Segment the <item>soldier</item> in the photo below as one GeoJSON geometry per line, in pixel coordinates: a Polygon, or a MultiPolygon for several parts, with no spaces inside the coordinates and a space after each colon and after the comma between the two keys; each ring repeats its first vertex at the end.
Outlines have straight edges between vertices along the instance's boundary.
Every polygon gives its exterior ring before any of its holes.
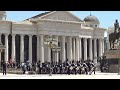
{"type": "Polygon", "coordinates": [[[38,74],[41,74],[42,66],[40,62],[41,61],[38,61],[37,66],[38,70],[38,74]]]}
{"type": "Polygon", "coordinates": [[[26,71],[26,67],[27,67],[25,63],[22,63],[21,65],[22,67],[23,73],[24,75],[26,71]]]}
{"type": "Polygon", "coordinates": [[[67,74],[70,75],[71,74],[70,70],[71,72],[70,67],[72,65],[68,65],[70,66],[67,66],[67,74]]]}
{"type": "Polygon", "coordinates": [[[74,72],[76,76],[78,69],[77,64],[75,64],[74,68],[74,72]]]}
{"type": "Polygon", "coordinates": [[[62,69],[62,64],[61,62],[59,66],[60,70],[60,73],[61,75],[63,70],[62,69]]]}
{"type": "Polygon", "coordinates": [[[4,60],[3,65],[3,76],[5,74],[6,76],[6,62],[4,60]]]}
{"type": "Polygon", "coordinates": [[[51,63],[49,68],[50,68],[49,76],[51,76],[53,72],[53,65],[51,63]]]}
{"type": "Polygon", "coordinates": [[[86,63],[85,62],[84,60],[83,65],[83,66],[85,70],[86,76],[88,73],[87,67],[88,69],[88,67],[86,63]]]}
{"type": "Polygon", "coordinates": [[[93,74],[92,73],[93,71],[95,75],[95,65],[93,61],[90,63],[90,67],[91,69],[89,75],[93,74]]]}

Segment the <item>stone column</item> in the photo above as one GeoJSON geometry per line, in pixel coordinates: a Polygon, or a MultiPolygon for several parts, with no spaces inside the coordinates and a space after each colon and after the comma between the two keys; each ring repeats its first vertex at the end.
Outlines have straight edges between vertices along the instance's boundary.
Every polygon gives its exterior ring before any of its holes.
{"type": "Polygon", "coordinates": [[[5,34],[5,48],[6,46],[5,53],[5,61],[8,61],[8,34],[5,34]]]}
{"type": "Polygon", "coordinates": [[[13,62],[16,61],[15,56],[15,35],[13,33],[12,38],[12,60],[13,62]]]}
{"type": "Polygon", "coordinates": [[[41,60],[40,59],[40,38],[38,34],[37,36],[37,61],[41,60]]]}
{"type": "Polygon", "coordinates": [[[66,41],[67,43],[67,58],[69,61],[69,37],[68,36],[66,41]]]}
{"type": "Polygon", "coordinates": [[[51,62],[51,48],[48,46],[47,45],[48,49],[48,62],[51,62]]]}
{"type": "Polygon", "coordinates": [[[66,54],[65,51],[66,53],[65,48],[65,36],[62,36],[62,50],[61,48],[62,56],[62,62],[65,62],[66,58],[66,54]]]}
{"type": "Polygon", "coordinates": [[[1,42],[1,35],[3,34],[0,34],[0,44],[1,42]]]}
{"type": "Polygon", "coordinates": [[[97,63],[97,45],[96,40],[98,39],[94,39],[94,63],[97,63]]]}
{"type": "MultiPolygon", "coordinates": [[[[1,48],[0,55],[0,64],[1,64],[1,54],[2,50],[1,48]]],[[[1,40],[1,33],[0,36],[0,43],[2,43],[1,40]]],[[[1,69],[1,65],[0,65],[0,69],[1,69]]]]}
{"type": "Polygon", "coordinates": [[[68,45],[69,43],[68,53],[69,57],[68,60],[71,61],[72,61],[72,37],[67,38],[69,39],[68,45]]]}
{"type": "Polygon", "coordinates": [[[87,38],[84,38],[84,60],[87,60],[87,38]]]}
{"type": "Polygon", "coordinates": [[[79,37],[76,37],[76,61],[79,61],[79,49],[80,51],[79,46],[79,37]]]}
{"type": "Polygon", "coordinates": [[[103,56],[102,55],[102,41],[103,40],[99,39],[99,57],[103,56]]]}
{"type": "Polygon", "coordinates": [[[92,46],[92,38],[90,38],[89,41],[89,56],[90,60],[93,60],[93,52],[92,49],[93,51],[92,46]]]}
{"type": "Polygon", "coordinates": [[[103,47],[102,55],[104,52],[104,39],[102,39],[102,49],[103,47]]]}
{"type": "Polygon", "coordinates": [[[20,35],[20,62],[24,62],[24,35],[20,35]]]}
{"type": "Polygon", "coordinates": [[[43,64],[44,62],[44,36],[42,35],[40,35],[40,59],[43,64]]]}
{"type": "Polygon", "coordinates": [[[29,35],[29,60],[31,64],[32,62],[32,35],[29,35]]]}
{"type": "Polygon", "coordinates": [[[82,51],[81,48],[82,50],[81,45],[81,38],[79,38],[79,60],[83,59],[82,58],[82,51]]]}
{"type": "MultiPolygon", "coordinates": [[[[55,62],[58,62],[59,60],[59,52],[55,52],[55,62]]],[[[56,36],[56,42],[57,40],[56,44],[58,48],[58,36],[56,36]]]]}
{"type": "Polygon", "coordinates": [[[77,59],[76,58],[76,53],[75,50],[76,52],[75,45],[75,38],[73,38],[73,60],[77,59]]]}

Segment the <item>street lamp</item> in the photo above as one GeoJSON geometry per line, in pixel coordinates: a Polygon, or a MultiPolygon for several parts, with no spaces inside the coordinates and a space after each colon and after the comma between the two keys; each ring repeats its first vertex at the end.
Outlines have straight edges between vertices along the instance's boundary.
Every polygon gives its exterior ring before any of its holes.
{"type": "Polygon", "coordinates": [[[3,46],[3,45],[0,41],[0,70],[2,70],[1,67],[2,69],[1,62],[2,62],[1,59],[1,54],[3,50],[4,48],[5,50],[5,46],[3,46]]]}
{"type": "Polygon", "coordinates": [[[46,42],[44,43],[48,45],[48,49],[49,47],[51,52],[52,50],[52,49],[56,47],[57,45],[54,43],[58,41],[55,40],[55,36],[51,35],[46,35],[45,38],[44,42],[46,42]]]}

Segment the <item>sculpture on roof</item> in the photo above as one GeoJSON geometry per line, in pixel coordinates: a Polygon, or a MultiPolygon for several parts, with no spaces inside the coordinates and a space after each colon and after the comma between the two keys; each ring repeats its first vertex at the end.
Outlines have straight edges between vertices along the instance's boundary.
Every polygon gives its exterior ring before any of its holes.
{"type": "Polygon", "coordinates": [[[6,19],[6,11],[0,11],[0,20],[6,19]]]}

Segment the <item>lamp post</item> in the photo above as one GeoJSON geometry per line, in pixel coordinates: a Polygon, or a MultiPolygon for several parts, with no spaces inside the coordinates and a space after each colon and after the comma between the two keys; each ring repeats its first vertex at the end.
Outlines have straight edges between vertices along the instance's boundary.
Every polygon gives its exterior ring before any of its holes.
{"type": "Polygon", "coordinates": [[[51,50],[57,46],[57,45],[53,43],[58,42],[54,39],[56,38],[52,35],[46,35],[45,38],[44,43],[48,45],[48,48],[50,48],[50,52],[53,51],[51,50]]]}
{"type": "Polygon", "coordinates": [[[4,48],[5,50],[5,46],[3,46],[3,45],[0,41],[0,70],[2,70],[1,62],[2,62],[1,58],[1,54],[3,50],[4,48]]]}

